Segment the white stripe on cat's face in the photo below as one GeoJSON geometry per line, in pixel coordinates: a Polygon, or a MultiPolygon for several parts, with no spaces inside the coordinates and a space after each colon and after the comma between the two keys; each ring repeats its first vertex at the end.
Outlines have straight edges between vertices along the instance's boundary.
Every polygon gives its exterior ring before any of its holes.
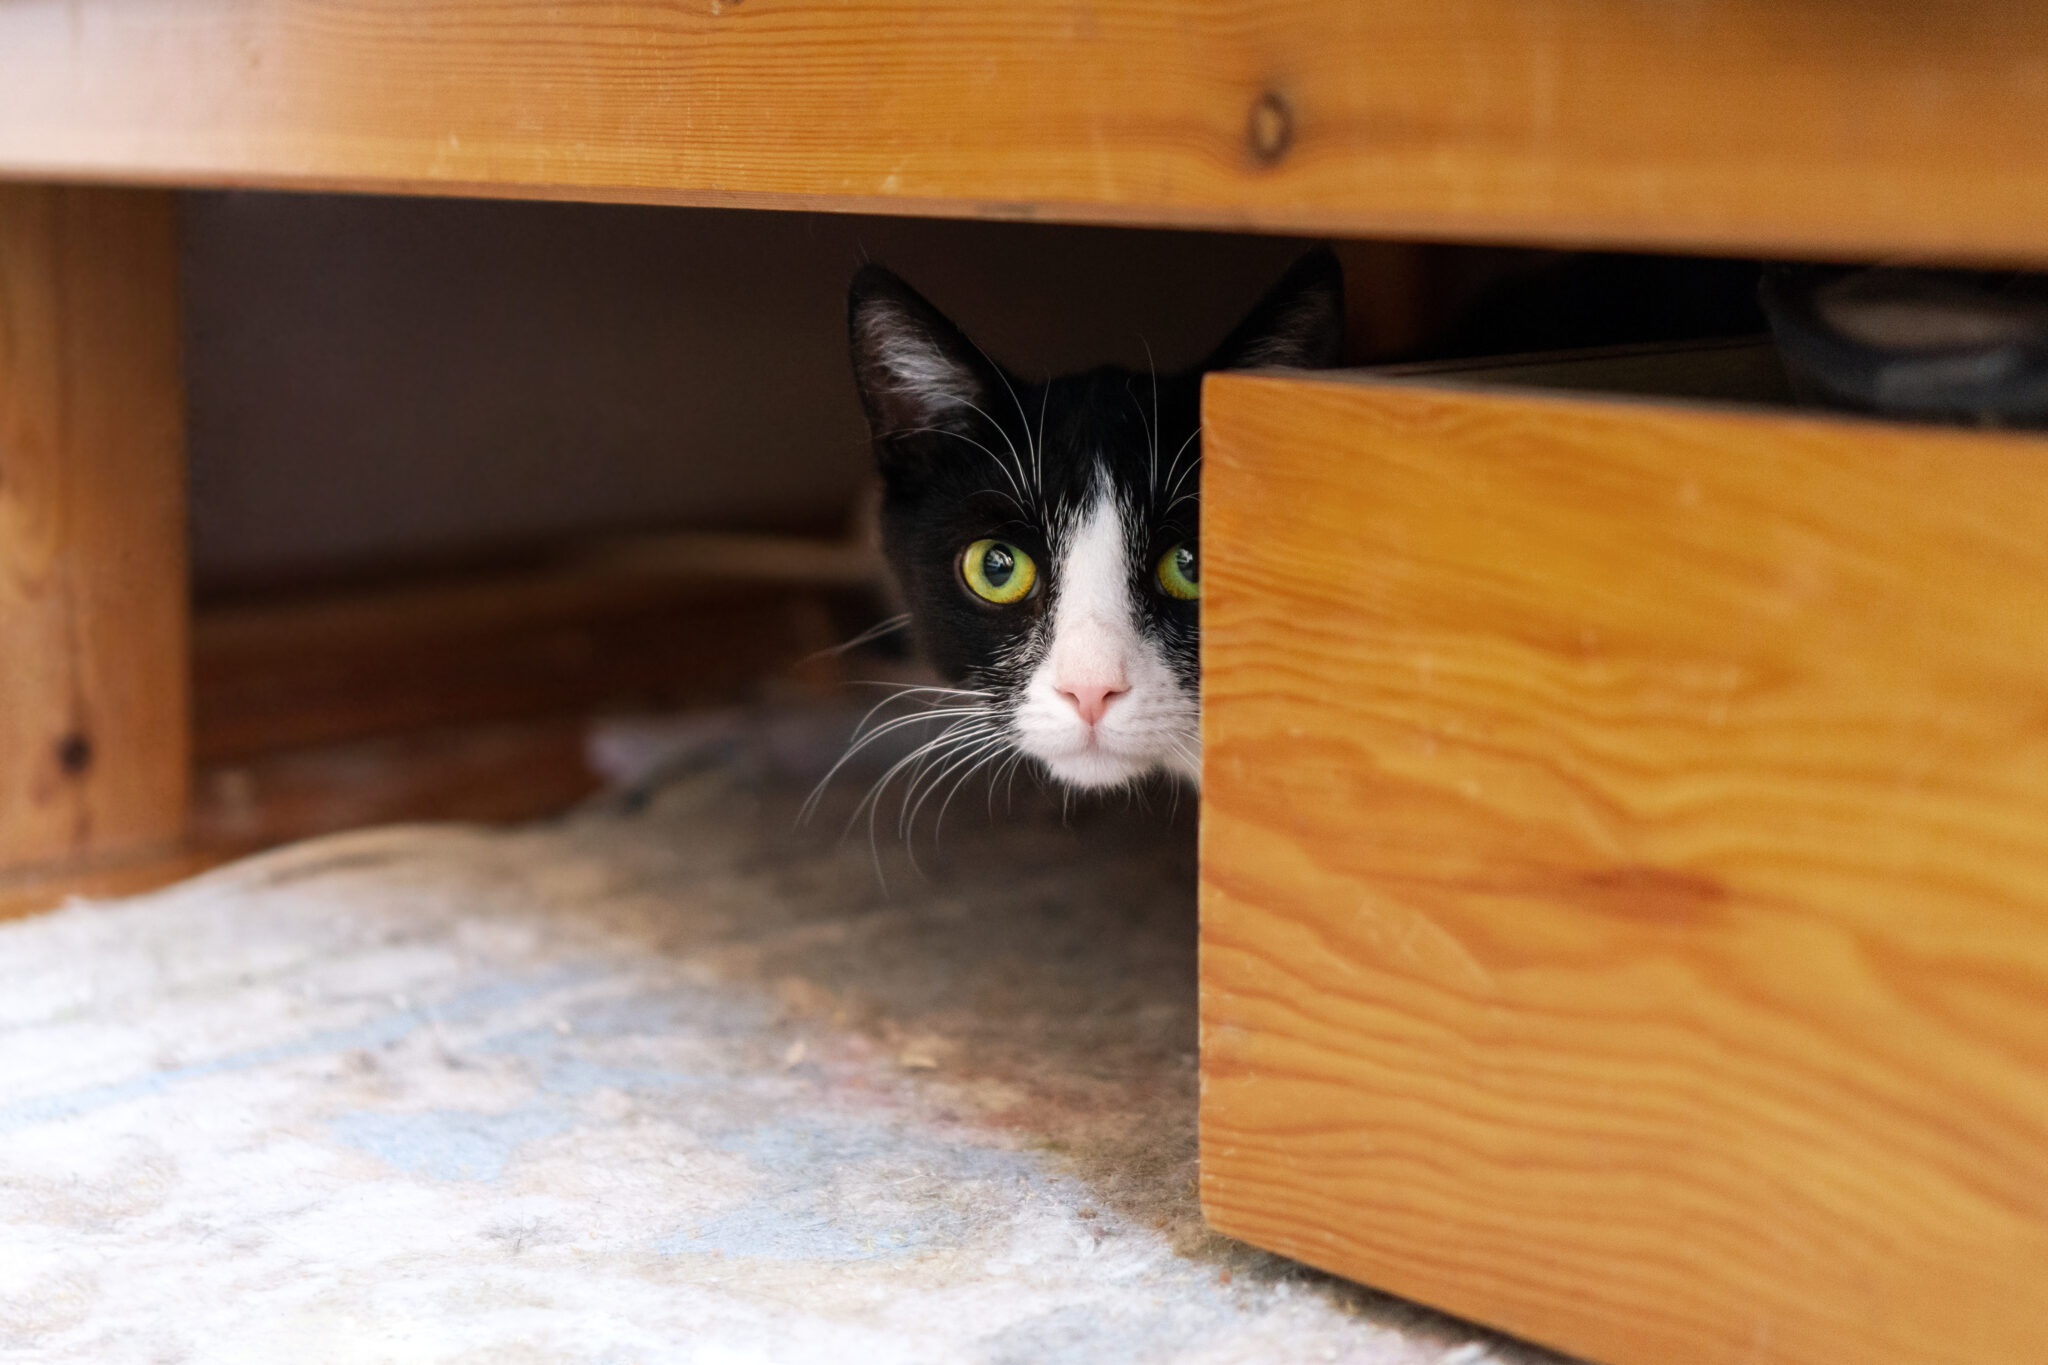
{"type": "Polygon", "coordinates": [[[1161,767],[1198,781],[1199,762],[1195,732],[1196,703],[1186,693],[1159,646],[1140,631],[1138,605],[1132,597],[1131,532],[1112,493],[1104,487],[1060,550],[1046,652],[1030,677],[1013,721],[1021,749],[1044,763],[1054,779],[1078,788],[1103,788],[1127,783],[1161,767]]]}

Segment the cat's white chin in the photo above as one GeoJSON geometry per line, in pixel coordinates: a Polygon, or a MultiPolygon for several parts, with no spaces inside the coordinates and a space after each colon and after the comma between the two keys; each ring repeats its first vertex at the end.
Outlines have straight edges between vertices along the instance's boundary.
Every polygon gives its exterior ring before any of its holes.
{"type": "Polygon", "coordinates": [[[1132,784],[1146,776],[1155,765],[1118,756],[1097,749],[1056,759],[1042,759],[1049,774],[1063,785],[1084,790],[1110,789],[1132,784]]]}
{"type": "Polygon", "coordinates": [[[1078,790],[1108,790],[1130,786],[1162,772],[1200,786],[1199,761],[1174,752],[1132,754],[1094,744],[1086,747],[1056,754],[1035,753],[1054,781],[1078,790]]]}

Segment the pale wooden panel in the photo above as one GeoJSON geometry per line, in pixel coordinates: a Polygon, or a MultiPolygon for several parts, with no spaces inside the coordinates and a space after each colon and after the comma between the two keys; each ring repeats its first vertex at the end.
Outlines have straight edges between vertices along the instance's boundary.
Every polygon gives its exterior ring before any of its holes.
{"type": "Polygon", "coordinates": [[[179,378],[174,201],[164,192],[0,186],[0,868],[130,854],[175,840],[183,828],[187,800],[188,680],[182,395],[179,378]]]}
{"type": "Polygon", "coordinates": [[[1205,1210],[1220,1229],[1325,1267],[1617,1365],[1671,1362],[2034,1362],[2048,1339],[2048,478],[2048,441],[1745,412],[1375,383],[1212,376],[1206,407],[1202,1179],[1205,1210]]]}
{"type": "Polygon", "coordinates": [[[2048,83],[2040,75],[2048,12],[2031,0],[1947,0],[1936,4],[1630,0],[1155,0],[851,3],[844,0],[726,0],[567,6],[532,0],[176,0],[17,0],[0,6],[0,174],[713,203],[806,204],[888,211],[1254,226],[1291,230],[1844,253],[1895,251],[2048,260],[2048,83]]]}

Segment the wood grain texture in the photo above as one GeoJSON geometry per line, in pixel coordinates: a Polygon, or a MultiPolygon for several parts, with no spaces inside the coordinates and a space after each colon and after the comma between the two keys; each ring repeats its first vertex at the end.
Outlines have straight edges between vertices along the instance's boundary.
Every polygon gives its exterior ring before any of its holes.
{"type": "Polygon", "coordinates": [[[159,839],[144,848],[66,849],[63,861],[0,869],[0,919],[54,908],[69,897],[134,895],[250,852],[339,830],[406,820],[518,821],[556,814],[597,791],[604,781],[587,756],[596,716],[842,692],[847,681],[836,645],[873,619],[883,572],[876,553],[861,544],[775,536],[690,533],[608,537],[538,552],[520,565],[398,576],[380,582],[291,587],[201,604],[193,620],[194,771],[182,842],[159,839]]]}
{"type": "Polygon", "coordinates": [[[388,823],[418,821],[513,822],[555,816],[600,790],[604,781],[587,760],[589,721],[564,717],[508,724],[466,726],[257,755],[245,761],[202,766],[197,775],[189,846],[226,857],[339,831],[388,823]]]}
{"type": "Polygon", "coordinates": [[[1224,1232],[1607,1363],[2038,1361],[2048,1336],[2048,587],[2048,441],[1751,412],[1365,382],[1212,376],[1206,404],[1202,1185],[1205,1211],[1224,1232]]]}
{"type": "Polygon", "coordinates": [[[194,620],[195,738],[199,763],[230,761],[295,747],[326,745],[436,728],[540,717],[662,710],[735,701],[758,692],[765,679],[789,682],[802,661],[846,638],[831,618],[837,598],[860,600],[879,591],[883,572],[877,554],[860,546],[796,537],[700,533],[607,538],[537,556],[530,563],[308,589],[291,587],[203,602],[194,620]]]}
{"type": "Polygon", "coordinates": [[[1220,0],[1020,0],[995,6],[962,0],[727,0],[563,6],[532,0],[17,0],[0,7],[0,174],[31,177],[782,206],[1267,228],[1313,232],[1845,254],[1924,252],[1953,257],[2048,261],[2047,11],[2030,0],[1674,5],[1658,0],[1284,0],[1252,6],[1220,0]]]}
{"type": "Polygon", "coordinates": [[[174,202],[164,192],[0,186],[0,868],[128,855],[175,841],[183,828],[188,777],[188,684],[183,401],[179,369],[174,202]]]}
{"type": "Polygon", "coordinates": [[[188,837],[177,849],[134,857],[94,860],[0,874],[0,920],[53,910],[73,898],[108,898],[143,894],[242,856],[294,841],[382,823],[417,821],[520,821],[556,815],[599,790],[603,782],[587,761],[588,721],[559,718],[518,724],[471,726],[255,755],[239,761],[203,765],[196,771],[188,837]]]}

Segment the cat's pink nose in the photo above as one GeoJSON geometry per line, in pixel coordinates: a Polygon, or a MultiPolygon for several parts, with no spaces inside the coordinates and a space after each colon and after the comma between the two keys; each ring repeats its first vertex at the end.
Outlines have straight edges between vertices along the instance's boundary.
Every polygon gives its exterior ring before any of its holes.
{"type": "Polygon", "coordinates": [[[1111,700],[1130,691],[1128,684],[1120,680],[1114,682],[1061,682],[1056,685],[1057,690],[1067,699],[1084,721],[1091,726],[1099,722],[1105,713],[1111,700]]]}

